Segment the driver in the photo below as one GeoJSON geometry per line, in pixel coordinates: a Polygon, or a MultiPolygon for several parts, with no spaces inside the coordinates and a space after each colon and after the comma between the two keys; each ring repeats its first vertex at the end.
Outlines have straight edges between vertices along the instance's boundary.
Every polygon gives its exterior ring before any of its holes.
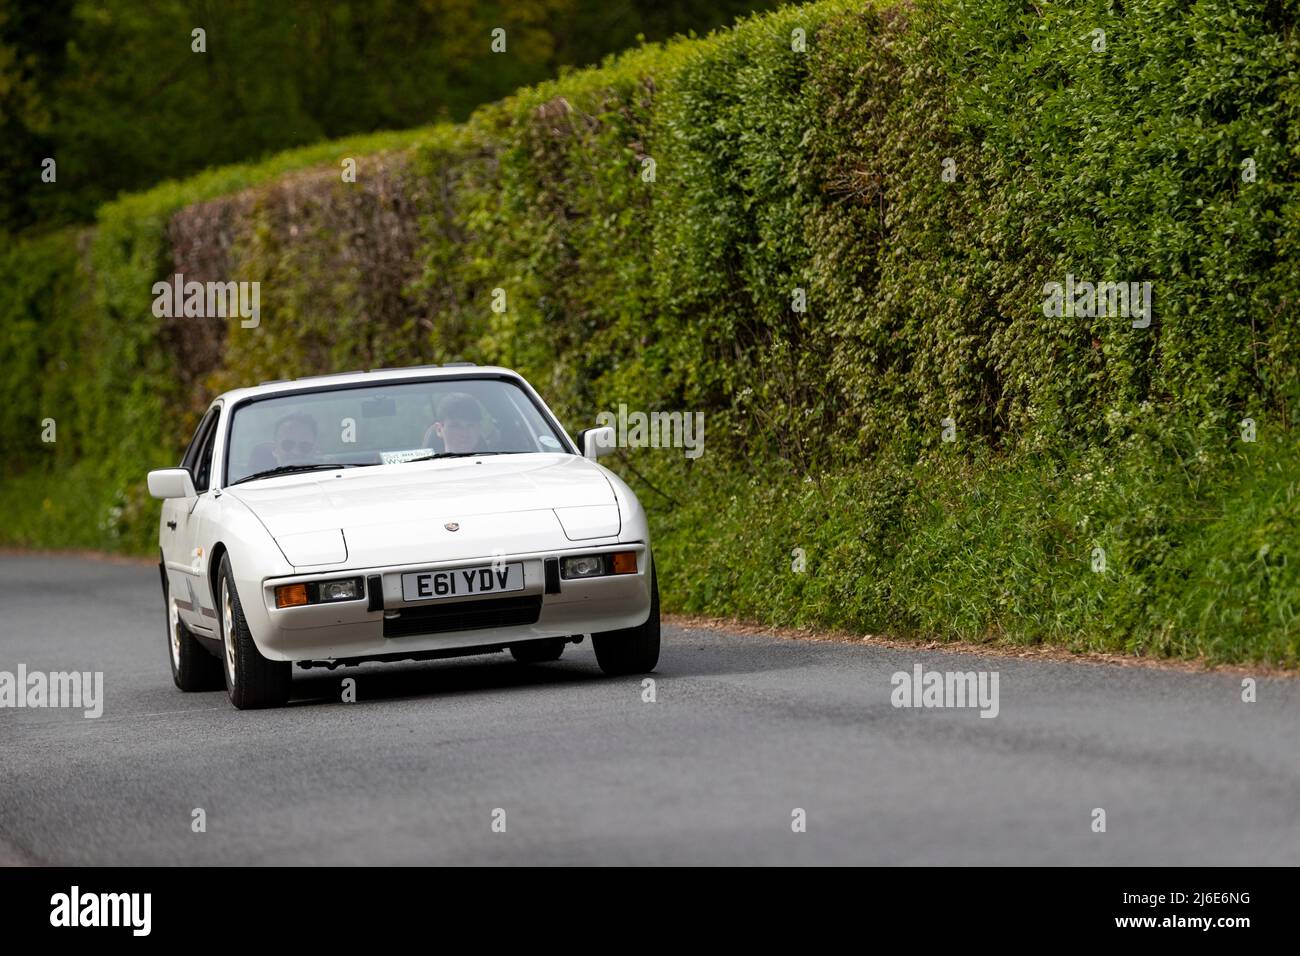
{"type": "Polygon", "coordinates": [[[426,432],[424,440],[426,446],[432,447],[432,437],[436,436],[442,440],[444,451],[450,453],[470,453],[481,451],[481,407],[476,399],[467,393],[457,392],[445,396],[438,404],[434,422],[426,432]]]}
{"type": "Polygon", "coordinates": [[[273,453],[279,466],[317,462],[319,453],[318,438],[318,426],[312,415],[299,411],[288,414],[277,421],[274,430],[273,453]]]}

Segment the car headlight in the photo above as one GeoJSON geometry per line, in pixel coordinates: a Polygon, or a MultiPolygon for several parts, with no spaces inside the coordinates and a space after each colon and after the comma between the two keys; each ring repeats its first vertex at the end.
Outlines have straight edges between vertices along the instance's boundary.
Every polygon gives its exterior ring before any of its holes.
{"type": "Polygon", "coordinates": [[[323,582],[318,585],[319,600],[323,602],[345,600],[354,600],[362,596],[360,579],[354,578],[334,581],[323,582]]]}
{"type": "Polygon", "coordinates": [[[599,576],[604,575],[604,555],[589,555],[585,556],[567,557],[562,560],[562,578],[579,578],[599,576]]]}
{"type": "Polygon", "coordinates": [[[275,587],[276,607],[281,608],[345,601],[358,600],[365,596],[364,581],[361,576],[323,581],[283,585],[275,587]]]}
{"type": "Polygon", "coordinates": [[[561,577],[565,579],[577,579],[619,574],[637,573],[636,551],[620,552],[564,557],[561,561],[561,577]]]}

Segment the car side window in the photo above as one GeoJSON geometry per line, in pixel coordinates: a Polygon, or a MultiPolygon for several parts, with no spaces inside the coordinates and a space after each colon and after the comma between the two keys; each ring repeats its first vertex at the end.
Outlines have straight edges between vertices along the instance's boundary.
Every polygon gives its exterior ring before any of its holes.
{"type": "Polygon", "coordinates": [[[212,462],[216,436],[218,431],[217,424],[218,412],[214,409],[207,432],[203,438],[197,458],[197,467],[192,471],[195,489],[199,493],[204,493],[209,489],[212,462]]]}
{"type": "Polygon", "coordinates": [[[218,412],[218,408],[213,408],[201,419],[181,461],[180,466],[190,471],[194,475],[204,442],[218,412]]]}

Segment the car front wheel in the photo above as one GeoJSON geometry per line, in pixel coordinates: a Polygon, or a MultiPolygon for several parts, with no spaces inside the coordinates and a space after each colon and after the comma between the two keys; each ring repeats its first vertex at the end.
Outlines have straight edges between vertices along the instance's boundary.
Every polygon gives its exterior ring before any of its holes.
{"type": "Polygon", "coordinates": [[[653,670],[658,662],[660,646],[660,615],[657,573],[652,565],[652,597],[650,611],[646,621],[639,626],[608,632],[592,634],[592,641],[598,664],[604,673],[611,675],[623,675],[647,673],[653,670]]]}
{"type": "Polygon", "coordinates": [[[239,710],[282,706],[289,700],[292,677],[292,662],[270,661],[260,654],[251,636],[236,589],[229,558],[224,554],[219,568],[217,606],[221,628],[225,681],[230,700],[239,710]]]}
{"type": "Polygon", "coordinates": [[[178,608],[164,576],[163,586],[166,614],[168,652],[171,672],[175,684],[181,691],[190,692],[218,690],[223,686],[223,681],[220,661],[199,644],[198,640],[181,620],[178,608]]]}

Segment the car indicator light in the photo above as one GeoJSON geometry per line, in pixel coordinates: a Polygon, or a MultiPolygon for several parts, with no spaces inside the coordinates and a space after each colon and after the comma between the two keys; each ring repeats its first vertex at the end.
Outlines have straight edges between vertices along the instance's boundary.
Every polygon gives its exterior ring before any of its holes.
{"type": "Polygon", "coordinates": [[[306,605],[308,601],[307,586],[303,584],[292,584],[275,587],[276,607],[281,608],[306,605]]]}
{"type": "Polygon", "coordinates": [[[610,556],[612,559],[612,574],[634,574],[637,570],[637,566],[636,553],[631,551],[625,552],[617,552],[610,556]]]}

